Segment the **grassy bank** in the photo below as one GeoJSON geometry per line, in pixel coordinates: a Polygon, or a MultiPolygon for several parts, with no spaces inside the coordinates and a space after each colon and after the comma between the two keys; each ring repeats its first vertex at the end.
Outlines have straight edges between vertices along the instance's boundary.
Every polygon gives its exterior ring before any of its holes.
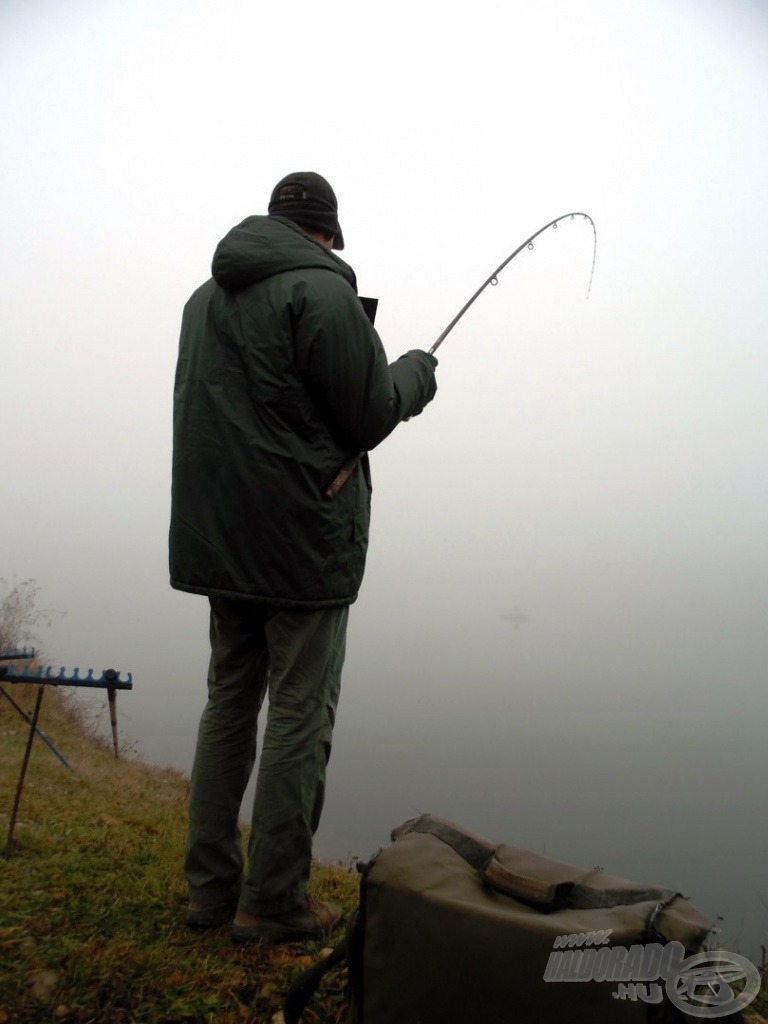
{"type": "MultiPolygon", "coordinates": [[[[148,766],[135,759],[118,759],[79,722],[63,694],[49,687],[43,700],[40,727],[73,767],[70,771],[40,742],[35,742],[19,810],[12,856],[0,858],[0,1024],[182,1024],[252,1024],[273,1021],[292,977],[316,958],[321,948],[317,942],[297,943],[283,947],[233,946],[226,927],[211,933],[191,933],[184,925],[186,898],[180,862],[185,830],[187,780],[176,771],[148,766]]],[[[24,722],[5,699],[0,697],[0,840],[4,852],[14,793],[28,733],[24,722]]],[[[351,910],[357,899],[357,876],[341,866],[317,865],[312,884],[315,892],[351,910]]],[[[323,992],[310,1021],[343,1021],[342,977],[323,992]]],[[[33,689],[5,685],[18,705],[29,711],[35,702],[33,689]]]]}
{"type": "MultiPolygon", "coordinates": [[[[96,740],[61,693],[49,687],[43,701],[40,727],[75,769],[67,770],[41,742],[34,742],[11,857],[0,856],[0,1024],[276,1024],[285,991],[297,973],[316,959],[322,949],[318,942],[296,943],[280,947],[233,946],[226,927],[211,933],[191,933],[184,925],[186,896],[180,864],[186,823],[187,780],[175,770],[152,767],[132,758],[115,759],[107,742],[96,740]]],[[[28,731],[24,723],[5,699],[0,698],[0,842],[4,851],[10,813],[28,731]]],[[[312,891],[351,910],[357,902],[357,876],[343,866],[315,865],[312,891]]],[[[345,1019],[344,976],[341,972],[327,982],[305,1016],[309,1024],[339,1024],[345,1019]]],[[[768,999],[765,992],[745,1013],[746,1024],[767,1024],[768,999]]],[[[11,696],[27,711],[33,707],[35,690],[6,685],[11,696]]]]}

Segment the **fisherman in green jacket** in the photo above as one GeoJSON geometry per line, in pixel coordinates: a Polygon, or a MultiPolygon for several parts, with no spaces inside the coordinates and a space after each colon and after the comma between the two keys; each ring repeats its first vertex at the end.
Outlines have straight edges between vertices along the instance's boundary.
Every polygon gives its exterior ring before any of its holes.
{"type": "Polygon", "coordinates": [[[234,917],[233,938],[279,941],[320,934],[339,922],[339,908],[307,897],[313,835],[319,824],[345,648],[348,607],[356,599],[363,575],[368,538],[371,487],[367,455],[363,455],[345,486],[330,500],[323,496],[341,466],[352,456],[377,446],[400,422],[421,412],[436,393],[434,356],[414,349],[389,366],[383,346],[357,295],[355,274],[332,250],[344,249],[335,194],[326,180],[311,171],[286,176],[273,190],[267,216],[251,216],[229,232],[215,251],[211,278],[192,295],[184,310],[175,385],[170,567],[172,587],[209,598],[211,656],[208,677],[208,700],[201,719],[192,774],[185,871],[189,889],[188,924],[195,928],[214,927],[234,917]],[[262,742],[246,868],[237,827],[240,804],[255,763],[257,715],[268,692],[270,708],[262,742]]]}

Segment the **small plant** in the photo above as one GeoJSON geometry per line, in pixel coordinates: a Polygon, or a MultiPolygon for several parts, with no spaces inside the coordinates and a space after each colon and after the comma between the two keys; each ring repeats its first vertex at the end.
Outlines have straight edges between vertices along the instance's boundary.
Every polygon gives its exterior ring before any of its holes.
{"type": "Polygon", "coordinates": [[[0,578],[0,651],[18,649],[39,643],[39,632],[42,627],[50,625],[51,617],[49,612],[37,608],[39,585],[35,579],[27,579],[12,585],[0,578]]]}

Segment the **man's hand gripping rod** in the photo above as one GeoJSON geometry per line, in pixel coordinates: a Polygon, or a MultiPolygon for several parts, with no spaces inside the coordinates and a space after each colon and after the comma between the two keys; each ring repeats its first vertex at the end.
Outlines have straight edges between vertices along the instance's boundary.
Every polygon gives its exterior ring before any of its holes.
{"type": "MultiPolygon", "coordinates": [[[[489,285],[495,286],[500,272],[525,248],[532,249],[534,240],[550,227],[556,228],[560,221],[570,218],[582,217],[591,223],[594,237],[593,258],[587,296],[589,298],[594,271],[596,252],[596,227],[591,217],[584,212],[573,212],[558,217],[544,225],[521,244],[500,264],[469,299],[439,336],[428,351],[433,354],[462,317],[485,289],[489,285]]],[[[339,493],[351,475],[361,458],[363,453],[352,457],[344,463],[324,493],[326,499],[331,500],[339,493]]]]}

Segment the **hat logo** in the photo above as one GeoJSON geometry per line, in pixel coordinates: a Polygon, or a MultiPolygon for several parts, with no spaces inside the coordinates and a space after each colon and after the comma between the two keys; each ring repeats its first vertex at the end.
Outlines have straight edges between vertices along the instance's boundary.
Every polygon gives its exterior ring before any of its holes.
{"type": "Polygon", "coordinates": [[[289,184],[280,189],[274,201],[282,203],[301,201],[306,201],[308,198],[307,190],[296,184],[289,184]]]}

